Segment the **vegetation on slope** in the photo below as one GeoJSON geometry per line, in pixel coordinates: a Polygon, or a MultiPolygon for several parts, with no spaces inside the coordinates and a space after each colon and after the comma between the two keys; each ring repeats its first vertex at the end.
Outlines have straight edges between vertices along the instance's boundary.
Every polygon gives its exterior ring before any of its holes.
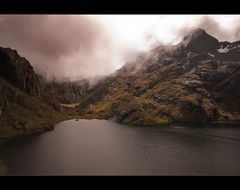
{"type": "Polygon", "coordinates": [[[23,134],[28,134],[33,132],[37,132],[47,130],[51,130],[57,122],[71,118],[71,116],[63,112],[56,107],[57,102],[54,102],[54,99],[46,92],[42,92],[42,96],[32,96],[20,90],[9,83],[1,79],[1,83],[7,91],[7,105],[6,112],[0,116],[0,132],[1,136],[7,136],[23,134]]]}
{"type": "Polygon", "coordinates": [[[125,66],[117,72],[115,76],[109,77],[105,81],[100,83],[85,96],[81,99],[78,110],[82,117],[93,118],[107,119],[131,125],[160,125],[172,123],[201,122],[206,122],[226,120],[236,120],[240,118],[240,82],[240,57],[236,55],[233,58],[226,53],[224,57],[214,49],[221,44],[203,31],[198,31],[198,35],[196,35],[194,41],[190,42],[192,46],[183,47],[182,43],[179,48],[175,48],[172,52],[162,53],[161,47],[156,48],[152,53],[148,54],[140,60],[125,66]],[[200,40],[202,44],[208,39],[215,42],[214,47],[204,46],[200,49],[195,42],[200,40]],[[217,56],[213,57],[202,50],[207,51],[208,49],[217,56]],[[134,65],[138,68],[134,72],[134,65]]]}

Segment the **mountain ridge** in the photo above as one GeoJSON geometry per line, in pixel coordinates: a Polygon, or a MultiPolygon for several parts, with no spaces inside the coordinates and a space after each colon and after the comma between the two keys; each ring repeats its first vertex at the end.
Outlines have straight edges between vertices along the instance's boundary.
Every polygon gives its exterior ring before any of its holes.
{"type": "Polygon", "coordinates": [[[185,36],[180,44],[170,47],[158,47],[150,52],[152,53],[144,55],[134,63],[124,66],[117,72],[116,76],[111,77],[106,81],[100,84],[81,100],[78,108],[80,113],[85,117],[92,118],[108,119],[127,124],[134,125],[157,125],[173,123],[196,122],[207,122],[223,120],[239,119],[239,86],[238,82],[240,75],[239,71],[240,67],[239,61],[240,61],[238,44],[227,42],[235,48],[233,54],[231,49],[227,52],[219,52],[218,50],[223,47],[223,43],[219,41],[202,30],[197,30],[185,36]],[[210,48],[208,44],[198,46],[199,39],[209,42],[210,41],[205,39],[211,39],[210,48]],[[138,61],[141,66],[139,70],[138,65],[138,61]],[[137,69],[134,71],[135,64],[137,69]],[[187,38],[188,43],[185,42],[187,38]]]}

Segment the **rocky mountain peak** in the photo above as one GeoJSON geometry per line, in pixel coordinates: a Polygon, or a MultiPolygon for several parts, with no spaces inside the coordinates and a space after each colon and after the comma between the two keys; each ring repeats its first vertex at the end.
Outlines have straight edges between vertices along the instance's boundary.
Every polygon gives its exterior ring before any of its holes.
{"type": "Polygon", "coordinates": [[[212,52],[219,48],[220,44],[218,40],[214,37],[209,34],[204,30],[200,28],[199,28],[192,30],[190,33],[185,36],[180,44],[180,47],[187,48],[185,49],[192,52],[203,53],[207,53],[212,52]]]}

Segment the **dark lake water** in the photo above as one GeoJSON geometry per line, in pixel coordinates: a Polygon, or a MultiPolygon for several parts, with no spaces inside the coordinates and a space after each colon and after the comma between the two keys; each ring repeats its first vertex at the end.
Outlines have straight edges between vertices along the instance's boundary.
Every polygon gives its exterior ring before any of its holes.
{"type": "Polygon", "coordinates": [[[184,127],[180,126],[160,127],[131,127],[102,120],[70,120],[58,124],[55,130],[38,135],[14,138],[2,143],[0,149],[0,169],[3,175],[240,175],[240,126],[220,126],[184,127]]]}

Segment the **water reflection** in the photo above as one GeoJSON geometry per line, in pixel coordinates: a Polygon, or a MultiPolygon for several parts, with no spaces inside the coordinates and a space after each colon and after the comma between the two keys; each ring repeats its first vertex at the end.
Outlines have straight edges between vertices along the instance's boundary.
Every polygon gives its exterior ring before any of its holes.
{"type": "Polygon", "coordinates": [[[189,127],[175,126],[162,128],[160,127],[130,127],[107,121],[95,120],[71,120],[59,124],[55,130],[36,136],[16,138],[5,144],[1,151],[3,160],[8,167],[8,175],[240,175],[240,128],[234,127],[189,127]]]}

